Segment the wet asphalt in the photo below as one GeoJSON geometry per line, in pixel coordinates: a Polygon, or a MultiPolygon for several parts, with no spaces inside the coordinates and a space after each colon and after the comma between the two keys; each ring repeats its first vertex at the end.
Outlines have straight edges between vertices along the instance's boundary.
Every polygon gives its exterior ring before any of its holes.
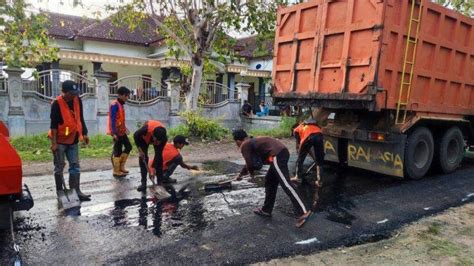
{"type": "MultiPolygon", "coordinates": [[[[113,179],[110,170],[82,173],[82,190],[92,195],[93,200],[82,204],[81,208],[66,213],[58,209],[52,176],[24,177],[24,182],[28,184],[36,204],[30,211],[17,213],[15,221],[16,235],[23,264],[234,264],[246,264],[299,254],[306,254],[325,249],[371,242],[390,237],[395,230],[408,223],[425,216],[435,214],[448,208],[474,202],[474,159],[465,159],[459,171],[446,175],[432,174],[426,178],[414,181],[398,179],[366,171],[329,165],[325,167],[323,185],[319,192],[315,215],[300,229],[295,228],[295,216],[290,201],[280,188],[272,218],[263,218],[253,214],[252,210],[263,203],[264,192],[262,175],[255,179],[232,183],[232,189],[205,191],[205,183],[227,180],[240,170],[243,161],[228,162],[224,161],[205,163],[201,166],[209,171],[194,174],[179,167],[173,177],[178,179],[178,183],[168,190],[173,196],[166,200],[156,200],[149,191],[145,196],[135,190],[139,182],[139,169],[132,169],[128,177],[121,179],[113,179]]],[[[0,265],[9,265],[14,257],[9,231],[2,231],[0,235],[0,265]]],[[[312,182],[310,174],[299,188],[309,206],[313,202],[315,191],[307,184],[312,182]]]]}

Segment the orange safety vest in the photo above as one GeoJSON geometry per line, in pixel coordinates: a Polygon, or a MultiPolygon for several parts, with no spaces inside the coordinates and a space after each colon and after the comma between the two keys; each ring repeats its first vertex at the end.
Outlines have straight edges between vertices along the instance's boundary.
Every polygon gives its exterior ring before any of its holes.
{"type": "MultiPolygon", "coordinates": [[[[57,136],[57,143],[64,144],[73,144],[75,140],[77,134],[79,134],[79,138],[82,142],[83,138],[82,129],[83,129],[81,121],[80,112],[80,106],[78,97],[73,97],[73,110],[71,110],[66,102],[62,96],[59,96],[55,99],[58,103],[63,121],[63,124],[58,125],[57,136]]],[[[52,132],[53,131],[49,130],[48,135],[52,139],[52,132]]]]}
{"type": "Polygon", "coordinates": [[[146,135],[144,136],[143,137],[143,138],[147,144],[150,144],[152,142],[152,138],[153,132],[155,128],[162,127],[164,128],[164,125],[160,122],[156,120],[150,120],[148,121],[147,122],[147,126],[148,126],[146,135]]]}
{"type": "Polygon", "coordinates": [[[125,112],[123,106],[118,100],[114,100],[111,105],[109,109],[109,111],[107,123],[107,132],[105,132],[109,135],[113,135],[111,120],[112,119],[111,114],[111,108],[115,105],[119,106],[118,107],[118,111],[115,119],[115,123],[117,130],[117,134],[118,136],[122,136],[126,134],[125,114],[125,112]]]}
{"type": "Polygon", "coordinates": [[[303,123],[302,122],[299,126],[294,129],[294,133],[299,135],[300,139],[300,144],[304,143],[304,142],[311,134],[320,133],[321,133],[321,129],[317,126],[312,124],[308,124],[306,125],[303,123]]]}
{"type": "MultiPolygon", "coordinates": [[[[179,150],[171,143],[167,143],[164,148],[163,151],[162,155],[163,157],[163,171],[167,169],[168,167],[169,162],[170,162],[180,154],[179,150]]],[[[153,159],[149,159],[148,165],[150,170],[151,175],[152,174],[155,174],[155,170],[153,166],[153,159]]]]}

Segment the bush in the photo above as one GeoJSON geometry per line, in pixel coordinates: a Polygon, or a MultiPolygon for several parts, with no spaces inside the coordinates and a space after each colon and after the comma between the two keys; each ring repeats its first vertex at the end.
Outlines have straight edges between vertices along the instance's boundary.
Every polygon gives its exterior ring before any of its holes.
{"type": "MultiPolygon", "coordinates": [[[[229,134],[229,130],[220,125],[218,120],[210,119],[202,116],[200,112],[192,111],[187,111],[180,114],[185,120],[185,125],[187,129],[188,136],[200,138],[202,140],[220,140],[224,138],[229,134]]],[[[179,130],[186,131],[183,127],[179,130]]]]}
{"type": "Polygon", "coordinates": [[[186,124],[181,124],[176,127],[172,128],[171,128],[167,130],[168,140],[171,141],[175,136],[180,135],[187,137],[191,136],[190,135],[189,133],[189,129],[186,124]]]}
{"type": "Polygon", "coordinates": [[[291,131],[292,127],[296,122],[297,121],[295,117],[285,117],[287,116],[283,117],[278,127],[269,129],[253,129],[249,131],[250,135],[255,136],[267,136],[279,138],[286,138],[291,136],[291,131]]]}

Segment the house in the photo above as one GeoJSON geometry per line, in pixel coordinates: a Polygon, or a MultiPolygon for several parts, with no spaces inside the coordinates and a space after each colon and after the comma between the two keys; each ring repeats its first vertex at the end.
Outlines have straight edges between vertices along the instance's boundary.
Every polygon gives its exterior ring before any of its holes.
{"type": "MultiPolygon", "coordinates": [[[[61,69],[78,73],[84,79],[90,79],[95,72],[100,69],[110,74],[111,94],[119,81],[132,89],[135,97],[140,98],[143,93],[155,88],[155,94],[150,92],[148,96],[152,97],[164,87],[169,76],[173,74],[179,75],[179,65],[188,63],[184,60],[179,60],[167,56],[167,49],[163,37],[156,32],[157,27],[153,19],[149,18],[145,21],[145,27],[136,29],[132,33],[126,26],[120,27],[115,26],[109,17],[99,20],[56,13],[46,12],[50,22],[48,29],[52,45],[59,47],[59,60],[55,62],[47,62],[37,66],[37,70],[61,69]]],[[[214,75],[203,77],[204,86],[216,86],[211,84],[218,84],[219,89],[213,88],[215,93],[226,93],[225,88],[229,91],[235,90],[235,84],[241,82],[249,84],[249,101],[256,106],[260,100],[269,95],[268,91],[269,85],[267,80],[271,77],[271,55],[256,57],[253,54],[256,49],[256,38],[252,36],[237,40],[236,51],[244,61],[236,60],[214,75]]],[[[215,95],[211,103],[216,103],[219,97],[215,95]]],[[[267,102],[271,103],[271,99],[267,97],[267,102]]]]}

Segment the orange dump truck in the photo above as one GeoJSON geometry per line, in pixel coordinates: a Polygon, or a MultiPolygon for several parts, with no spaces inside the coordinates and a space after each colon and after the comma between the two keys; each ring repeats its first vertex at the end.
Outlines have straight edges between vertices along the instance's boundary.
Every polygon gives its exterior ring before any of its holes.
{"type": "Polygon", "coordinates": [[[278,10],[273,63],[273,95],[275,103],[305,106],[318,107],[316,117],[324,129],[326,159],[377,172],[401,177],[422,178],[432,166],[446,173],[454,171],[460,165],[466,145],[474,144],[474,19],[428,1],[394,0],[377,1],[373,0],[315,0],[284,8],[278,10]]]}

